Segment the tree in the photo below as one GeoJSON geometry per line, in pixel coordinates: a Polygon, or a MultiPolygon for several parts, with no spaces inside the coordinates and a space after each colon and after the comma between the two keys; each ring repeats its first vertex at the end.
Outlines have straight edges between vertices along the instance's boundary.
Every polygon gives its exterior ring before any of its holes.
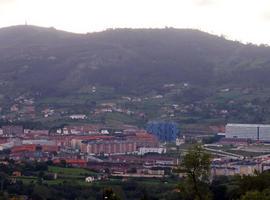
{"type": "Polygon", "coordinates": [[[270,200],[269,194],[268,194],[264,192],[254,191],[250,191],[248,192],[243,196],[242,196],[241,200],[270,200]]]}
{"type": "Polygon", "coordinates": [[[104,190],[103,197],[104,200],[120,200],[120,199],[114,192],[111,188],[108,188],[104,190]]]}
{"type": "Polygon", "coordinates": [[[67,163],[66,160],[60,160],[59,166],[60,165],[62,167],[67,167],[67,163]]]}
{"type": "Polygon", "coordinates": [[[47,187],[43,185],[34,185],[32,195],[31,193],[32,199],[39,200],[51,199],[52,197],[50,188],[47,187]]]}
{"type": "Polygon", "coordinates": [[[4,190],[4,185],[5,183],[8,179],[8,175],[6,173],[2,172],[0,172],[0,192],[3,192],[4,190]]]}
{"type": "Polygon", "coordinates": [[[211,198],[211,196],[209,188],[210,166],[210,154],[206,153],[202,146],[197,144],[196,144],[191,148],[190,148],[185,156],[184,156],[181,167],[184,172],[185,172],[187,176],[183,188],[182,188],[187,196],[188,199],[191,199],[206,200],[211,198]]]}

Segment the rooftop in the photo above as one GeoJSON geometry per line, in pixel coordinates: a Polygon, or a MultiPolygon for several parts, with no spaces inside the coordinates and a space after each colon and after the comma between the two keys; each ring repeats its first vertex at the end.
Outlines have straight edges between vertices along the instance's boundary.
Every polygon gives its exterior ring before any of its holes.
{"type": "Polygon", "coordinates": [[[270,128],[270,124],[227,124],[226,127],[229,126],[230,126],[233,127],[231,126],[236,127],[265,127],[270,128]]]}

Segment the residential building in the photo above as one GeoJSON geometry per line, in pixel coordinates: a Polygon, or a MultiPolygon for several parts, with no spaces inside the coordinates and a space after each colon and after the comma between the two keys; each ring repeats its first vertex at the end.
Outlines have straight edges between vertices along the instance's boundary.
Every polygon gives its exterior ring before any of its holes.
{"type": "Polygon", "coordinates": [[[122,154],[128,154],[135,153],[137,149],[136,144],[136,142],[128,140],[98,140],[96,141],[83,141],[82,143],[86,145],[81,149],[81,150],[91,155],[98,155],[103,154],[107,155],[122,154]]]}
{"type": "Polygon", "coordinates": [[[24,132],[23,128],[22,126],[10,125],[5,125],[7,126],[2,126],[3,134],[3,135],[8,136],[18,136],[23,134],[24,132]]]}

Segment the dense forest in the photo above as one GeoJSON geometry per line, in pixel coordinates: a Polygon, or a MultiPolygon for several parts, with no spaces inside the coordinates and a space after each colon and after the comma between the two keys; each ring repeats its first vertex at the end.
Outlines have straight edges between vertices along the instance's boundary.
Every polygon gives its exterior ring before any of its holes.
{"type": "Polygon", "coordinates": [[[43,95],[61,95],[70,93],[90,85],[97,85],[110,86],[122,93],[138,93],[149,92],[169,83],[181,83],[186,82],[191,84],[216,87],[226,85],[263,87],[269,84],[270,48],[264,46],[246,45],[196,30],[166,28],[168,29],[118,29],[95,33],[83,34],[75,34],[56,30],[52,28],[43,28],[31,26],[16,26],[0,29],[0,91],[4,94],[27,92],[37,92],[43,95]]]}

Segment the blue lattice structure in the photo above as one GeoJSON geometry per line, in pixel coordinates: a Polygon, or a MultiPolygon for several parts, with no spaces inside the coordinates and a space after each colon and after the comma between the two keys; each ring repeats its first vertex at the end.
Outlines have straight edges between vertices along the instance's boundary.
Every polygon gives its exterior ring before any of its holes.
{"type": "Polygon", "coordinates": [[[147,123],[146,130],[150,133],[156,136],[160,141],[167,142],[174,142],[176,139],[180,132],[180,131],[177,124],[173,122],[161,122],[153,121],[147,123]]]}

